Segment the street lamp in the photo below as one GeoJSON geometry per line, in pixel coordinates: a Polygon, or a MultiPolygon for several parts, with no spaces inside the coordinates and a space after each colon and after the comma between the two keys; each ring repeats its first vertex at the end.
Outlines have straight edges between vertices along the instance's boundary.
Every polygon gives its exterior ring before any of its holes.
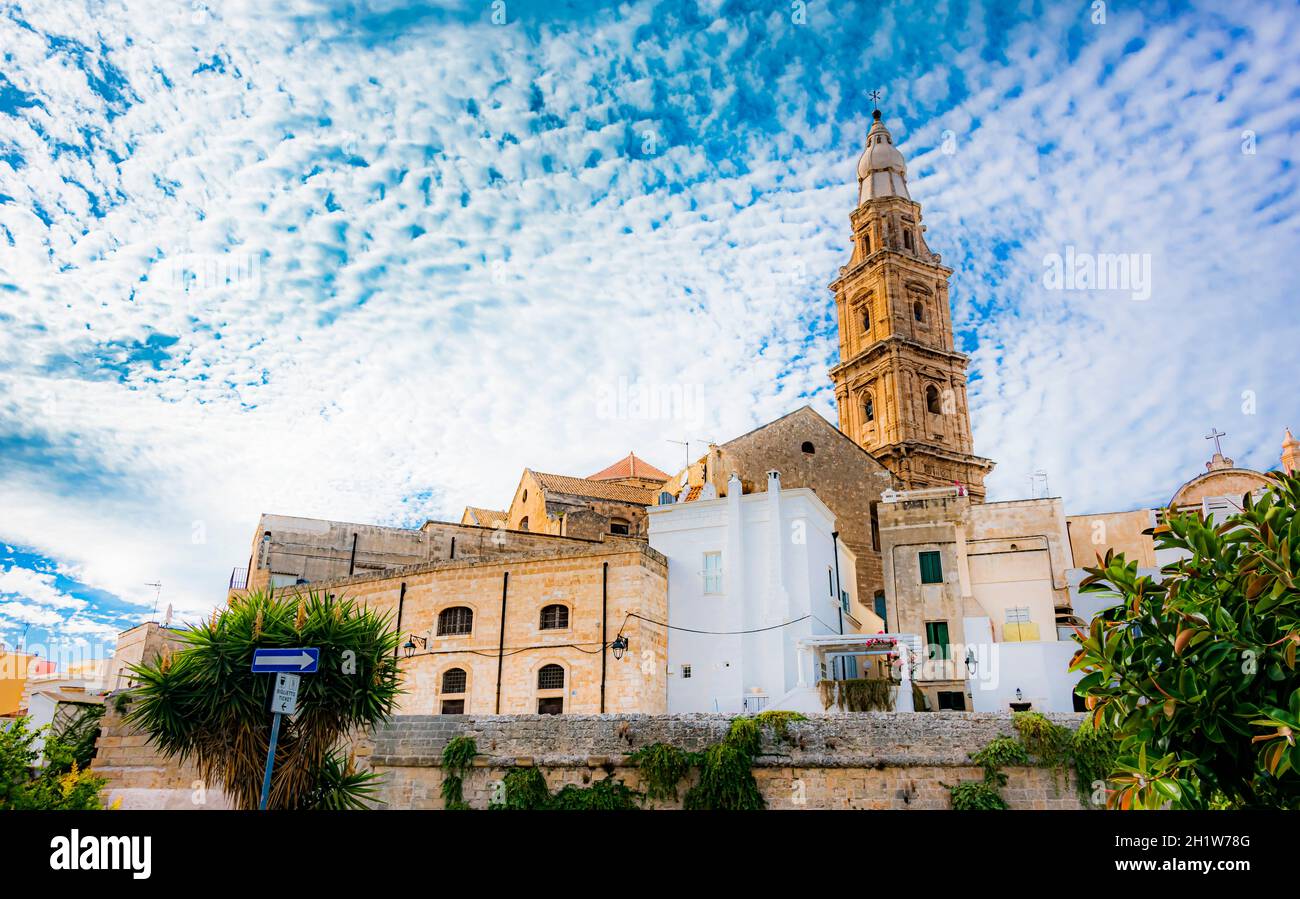
{"type": "Polygon", "coordinates": [[[416,641],[418,640],[421,648],[427,649],[427,639],[413,634],[408,635],[408,639],[403,648],[406,658],[411,658],[414,654],[416,650],[416,641]]]}
{"type": "Polygon", "coordinates": [[[978,660],[972,648],[968,650],[965,660],[965,665],[968,671],[968,674],[973,677],[976,673],[978,666],[978,660]]]}
{"type": "Polygon", "coordinates": [[[611,644],[611,649],[615,660],[621,660],[629,645],[628,638],[620,633],[611,644]]]}

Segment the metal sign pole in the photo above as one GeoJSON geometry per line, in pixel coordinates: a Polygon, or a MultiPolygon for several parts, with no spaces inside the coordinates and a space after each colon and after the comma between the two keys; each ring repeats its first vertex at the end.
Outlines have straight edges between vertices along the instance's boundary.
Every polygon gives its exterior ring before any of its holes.
{"type": "Polygon", "coordinates": [[[259,810],[267,810],[275,754],[280,728],[282,715],[278,711],[274,713],[269,746],[259,806],[259,810]]]}

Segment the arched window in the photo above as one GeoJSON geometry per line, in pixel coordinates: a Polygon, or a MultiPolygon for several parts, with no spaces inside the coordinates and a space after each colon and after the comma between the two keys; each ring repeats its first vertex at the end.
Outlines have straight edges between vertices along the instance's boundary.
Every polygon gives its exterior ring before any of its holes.
{"type": "Polygon", "coordinates": [[[457,667],[446,670],[442,676],[441,689],[442,694],[462,694],[466,692],[467,680],[467,672],[462,668],[457,667]]]}
{"type": "Polygon", "coordinates": [[[801,445],[801,450],[804,454],[811,455],[815,454],[815,447],[813,443],[809,441],[804,441],[801,445]]]}
{"type": "Polygon", "coordinates": [[[864,412],[864,420],[869,423],[875,421],[874,400],[872,394],[867,393],[865,397],[863,406],[864,412]]]}
{"type": "Polygon", "coordinates": [[[521,500],[523,502],[527,502],[529,494],[528,490],[524,489],[521,500]]]}
{"type": "Polygon", "coordinates": [[[538,690],[563,690],[565,682],[565,673],[562,666],[553,663],[542,666],[538,672],[538,690]]]}
{"type": "Polygon", "coordinates": [[[610,520],[610,533],[616,535],[630,535],[631,523],[624,519],[615,518],[610,520]]]}
{"type": "Polygon", "coordinates": [[[529,531],[529,521],[528,516],[524,516],[520,521],[519,526],[519,530],[524,531],[529,531]]]}
{"type": "Polygon", "coordinates": [[[913,309],[914,319],[918,322],[925,322],[924,307],[921,301],[918,300],[913,303],[913,309]]]}
{"type": "Polygon", "coordinates": [[[871,328],[871,318],[869,309],[864,309],[862,313],[862,324],[864,333],[869,333],[871,328]]]}
{"type": "Polygon", "coordinates": [[[468,607],[461,606],[447,608],[441,611],[438,617],[437,632],[438,636],[471,634],[473,624],[473,611],[468,607]]]}
{"type": "Polygon", "coordinates": [[[938,389],[932,384],[926,386],[925,394],[926,398],[926,404],[928,412],[932,414],[937,414],[941,413],[940,397],[938,389]]]}
{"type": "Polygon", "coordinates": [[[566,606],[559,604],[552,604],[544,607],[540,614],[540,629],[566,629],[569,625],[569,611],[566,606]]]}

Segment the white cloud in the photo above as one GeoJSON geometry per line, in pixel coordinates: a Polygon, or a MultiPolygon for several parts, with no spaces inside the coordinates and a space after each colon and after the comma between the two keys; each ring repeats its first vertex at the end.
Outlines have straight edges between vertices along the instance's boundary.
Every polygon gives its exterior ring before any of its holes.
{"type": "MultiPolygon", "coordinates": [[[[0,166],[0,229],[0,282],[13,283],[0,333],[0,433],[38,455],[0,470],[0,536],[58,559],[83,582],[150,609],[156,580],[184,618],[223,600],[229,568],[243,565],[260,511],[384,522],[457,517],[463,504],[502,505],[524,467],[588,474],[632,449],[665,468],[680,458],[668,439],[726,439],[811,400],[833,419],[827,371],[835,356],[826,284],[847,255],[847,223],[862,122],[836,121],[840,96],[860,96],[859,76],[792,56],[772,83],[753,57],[753,23],[725,20],[650,42],[636,37],[651,15],[643,4],[535,32],[448,20],[404,39],[362,40],[306,4],[223,4],[200,23],[186,6],[94,17],[70,3],[27,11],[33,32],[0,18],[14,84],[44,104],[22,118],[0,117],[0,136],[27,160],[19,173],[0,166]],[[622,383],[705,388],[706,407],[680,419],[600,419],[601,400],[622,383]],[[75,35],[124,74],[131,102],[110,119],[83,72],[47,47],[43,33],[75,35]],[[777,133],[737,121],[730,101],[763,84],[783,127],[777,133]],[[138,347],[153,333],[179,337],[155,371],[138,347]],[[650,131],[655,152],[623,154],[623,135],[650,131]],[[50,153],[52,142],[79,144],[95,133],[93,154],[50,153]],[[185,263],[198,270],[187,291],[176,274],[185,263]],[[534,82],[544,98],[541,113],[529,111],[534,82]],[[122,366],[103,363],[110,340],[122,366]]],[[[1253,8],[1245,37],[1198,15],[1159,25],[1117,10],[1071,60],[1066,36],[1077,10],[1005,30],[1007,64],[988,62],[984,21],[973,12],[944,70],[890,71],[890,35],[908,23],[887,9],[864,57],[889,72],[888,120],[909,159],[913,194],[924,206],[930,242],[952,266],[956,321],[972,334],[976,450],[997,460],[993,497],[1024,495],[1029,471],[1043,467],[1072,510],[1135,506],[1163,497],[1200,466],[1210,425],[1228,430],[1239,463],[1269,467],[1284,424],[1300,424],[1300,406],[1278,366],[1296,343],[1282,265],[1298,244],[1292,124],[1300,113],[1286,42],[1292,11],[1253,8]],[[1152,253],[1157,277],[1150,301],[1041,290],[1041,258],[1070,244],[1091,251],[1152,253]],[[1242,129],[1259,132],[1258,154],[1240,154],[1242,129]],[[1241,414],[1242,392],[1257,395],[1258,414],[1241,414]],[[956,133],[955,155],[937,150],[946,129],[956,133]]]]}

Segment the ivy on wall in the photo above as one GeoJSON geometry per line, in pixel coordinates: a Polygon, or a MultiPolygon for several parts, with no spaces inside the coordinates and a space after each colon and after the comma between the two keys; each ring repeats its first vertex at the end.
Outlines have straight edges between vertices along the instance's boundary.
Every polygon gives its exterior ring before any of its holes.
{"type": "Polygon", "coordinates": [[[1110,735],[1096,730],[1086,722],[1076,731],[1058,725],[1036,712],[1015,712],[1012,721],[1017,737],[999,736],[982,749],[971,754],[971,759],[983,768],[984,775],[981,781],[966,781],[948,787],[954,810],[984,810],[1009,808],[999,790],[1008,782],[1002,767],[1034,764],[1052,770],[1059,789],[1071,766],[1075,769],[1077,794],[1085,805],[1090,804],[1090,791],[1112,771],[1119,747],[1110,735]]]}

